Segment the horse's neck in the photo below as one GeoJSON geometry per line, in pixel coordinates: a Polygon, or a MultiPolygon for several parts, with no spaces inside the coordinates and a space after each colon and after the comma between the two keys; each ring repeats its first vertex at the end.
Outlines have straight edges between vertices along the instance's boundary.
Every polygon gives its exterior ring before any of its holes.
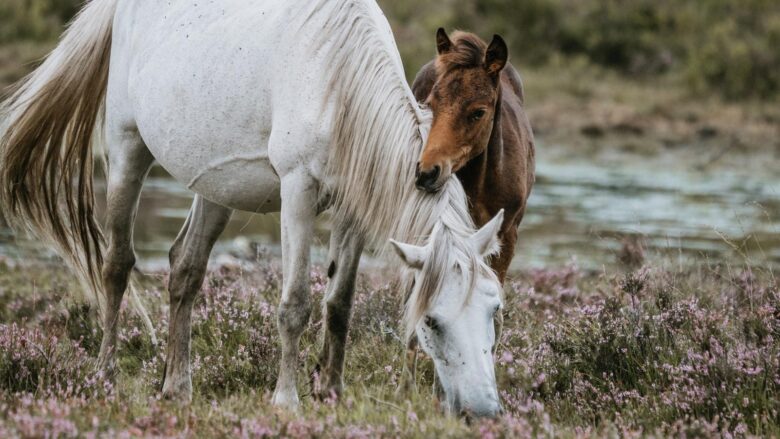
{"type": "MultiPolygon", "coordinates": [[[[329,162],[329,169],[336,182],[334,220],[352,222],[375,244],[383,245],[390,238],[416,243],[430,234],[436,219],[443,214],[450,195],[427,196],[416,190],[413,183],[416,163],[423,146],[423,140],[430,123],[430,115],[421,110],[406,82],[398,52],[386,23],[371,9],[359,2],[338,4],[344,8],[337,13],[351,15],[350,19],[340,18],[329,45],[328,57],[336,68],[330,72],[336,112],[329,162]]],[[[337,7],[334,1],[329,7],[337,7]]]]}

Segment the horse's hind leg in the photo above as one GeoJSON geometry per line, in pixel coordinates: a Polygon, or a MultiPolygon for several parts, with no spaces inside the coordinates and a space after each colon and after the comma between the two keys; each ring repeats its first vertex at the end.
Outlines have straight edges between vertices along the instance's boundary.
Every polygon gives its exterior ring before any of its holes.
{"type": "Polygon", "coordinates": [[[205,275],[209,256],[216,241],[228,223],[232,210],[208,201],[198,195],[195,199],[184,227],[177,238],[170,252],[171,271],[169,281],[170,310],[169,331],[163,392],[164,398],[189,401],[192,395],[192,388],[190,362],[191,314],[194,301],[202,285],[205,275]]]}
{"type": "Polygon", "coordinates": [[[355,287],[355,281],[364,241],[360,233],[349,226],[337,225],[332,232],[330,242],[330,264],[328,270],[329,282],[323,303],[325,324],[325,331],[322,351],[319,359],[320,377],[320,387],[318,391],[320,397],[340,396],[343,386],[343,373],[346,343],[355,287]]]}
{"type": "Polygon", "coordinates": [[[109,138],[106,224],[107,246],[102,274],[106,296],[106,308],[104,318],[104,330],[98,362],[98,366],[110,378],[115,372],[115,357],[119,311],[132,269],[136,260],[133,248],[133,228],[142,186],[154,159],[135,129],[124,129],[109,138]]]}

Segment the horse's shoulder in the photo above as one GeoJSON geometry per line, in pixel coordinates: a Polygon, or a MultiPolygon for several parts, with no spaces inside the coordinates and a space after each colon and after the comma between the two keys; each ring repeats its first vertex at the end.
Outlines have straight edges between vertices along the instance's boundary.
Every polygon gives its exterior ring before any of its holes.
{"type": "Polygon", "coordinates": [[[504,69],[502,73],[503,80],[510,86],[512,91],[516,95],[522,105],[524,103],[525,98],[524,93],[524,89],[522,79],[519,73],[511,63],[508,63],[504,69]]]}
{"type": "Polygon", "coordinates": [[[412,85],[412,90],[416,100],[419,102],[424,102],[430,94],[436,81],[436,75],[435,60],[432,60],[424,65],[419,72],[418,72],[412,85]]]}

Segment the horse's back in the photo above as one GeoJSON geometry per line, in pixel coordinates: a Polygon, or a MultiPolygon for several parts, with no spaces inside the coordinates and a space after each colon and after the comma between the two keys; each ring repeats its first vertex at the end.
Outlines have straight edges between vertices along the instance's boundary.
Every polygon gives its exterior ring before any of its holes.
{"type": "Polygon", "coordinates": [[[417,74],[412,85],[412,90],[416,100],[421,103],[425,102],[431,93],[436,81],[437,77],[435,65],[435,59],[425,64],[417,74]]]}
{"type": "Polygon", "coordinates": [[[535,148],[532,128],[525,109],[525,95],[522,80],[520,74],[511,64],[507,64],[501,75],[502,89],[502,102],[501,113],[503,149],[508,155],[508,166],[512,167],[515,176],[521,184],[519,188],[524,204],[532,188],[535,178],[535,148]]]}
{"type": "Polygon", "coordinates": [[[530,122],[525,110],[525,92],[520,74],[512,64],[507,64],[501,74],[501,119],[502,139],[504,143],[504,149],[513,152],[513,162],[521,168],[520,174],[526,180],[523,186],[523,198],[527,197],[534,180],[534,137],[530,122]]]}
{"type": "MultiPolygon", "coordinates": [[[[117,17],[117,31],[126,47],[116,47],[111,59],[127,71],[116,73],[118,79],[108,87],[126,87],[127,106],[142,138],[159,163],[179,181],[212,201],[237,209],[267,211],[279,210],[279,176],[274,164],[274,151],[268,151],[274,130],[286,129],[284,122],[295,118],[290,107],[294,105],[294,90],[304,95],[313,88],[314,78],[305,77],[303,68],[290,60],[308,49],[301,44],[289,44],[290,27],[300,21],[294,7],[312,2],[281,3],[271,0],[226,0],[221,2],[204,2],[196,7],[188,2],[168,2],[146,1],[127,7],[126,15],[117,17]]],[[[305,120],[306,109],[297,114],[299,120],[305,120]]],[[[293,154],[296,145],[291,143],[285,147],[293,154]]]]}

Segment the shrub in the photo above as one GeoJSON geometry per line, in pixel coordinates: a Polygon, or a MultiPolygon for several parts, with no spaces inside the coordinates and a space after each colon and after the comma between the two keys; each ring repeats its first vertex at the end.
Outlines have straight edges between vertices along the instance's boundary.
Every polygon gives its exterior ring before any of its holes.
{"type": "Polygon", "coordinates": [[[780,16],[769,16],[766,21],[760,19],[756,27],[741,25],[734,19],[725,20],[714,25],[699,44],[692,44],[690,60],[686,71],[687,77],[693,88],[698,91],[714,90],[729,99],[754,98],[769,98],[777,95],[780,89],[780,16]]]}
{"type": "Polygon", "coordinates": [[[0,5],[0,45],[21,40],[31,40],[38,41],[55,39],[63,30],[63,26],[76,12],[81,2],[77,0],[4,0],[0,5]]]}
{"type": "MultiPolygon", "coordinates": [[[[715,93],[730,99],[754,98],[773,99],[780,92],[780,2],[772,0],[712,0],[705,2],[694,0],[523,0],[379,0],[380,5],[390,18],[410,78],[435,55],[434,34],[437,27],[458,28],[475,31],[485,39],[498,32],[509,41],[511,57],[516,64],[543,64],[558,56],[583,57],[590,62],[632,75],[655,75],[667,72],[683,74],[688,86],[696,92],[715,93]]],[[[53,41],[80,6],[81,0],[3,0],[0,4],[0,45],[23,41],[53,41]]]]}
{"type": "Polygon", "coordinates": [[[67,340],[63,341],[38,329],[29,329],[14,323],[9,325],[0,323],[0,394],[29,393],[55,394],[61,397],[78,397],[91,395],[98,391],[111,390],[110,385],[94,374],[94,363],[76,341],[67,340]]]}

